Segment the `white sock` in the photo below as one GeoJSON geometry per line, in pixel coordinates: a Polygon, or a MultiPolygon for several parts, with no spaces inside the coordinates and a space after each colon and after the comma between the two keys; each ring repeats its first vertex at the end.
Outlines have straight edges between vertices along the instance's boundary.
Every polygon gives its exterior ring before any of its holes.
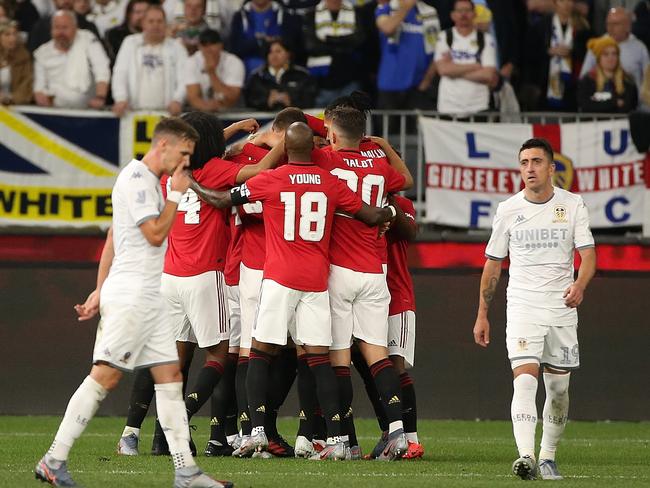
{"type": "Polygon", "coordinates": [[[256,426],[258,427],[253,427],[251,431],[251,436],[255,436],[261,433],[265,433],[265,431],[264,426],[256,426]]]}
{"type": "Polygon", "coordinates": [[[334,436],[332,437],[328,437],[326,441],[326,444],[329,445],[333,445],[342,442],[342,440],[340,436],[334,436]]]}
{"type": "Polygon", "coordinates": [[[417,432],[410,432],[405,434],[407,441],[414,443],[419,443],[417,432]]]}
{"type": "Polygon", "coordinates": [[[48,452],[49,455],[56,460],[63,461],[67,460],[69,452],[76,439],[82,434],[88,423],[94,416],[101,403],[109,392],[92,378],[87,376],[70,399],[66,409],[64,417],[60,425],[54,440],[48,452]]]}
{"type": "Polygon", "coordinates": [[[195,466],[195,462],[191,454],[189,444],[190,436],[186,409],[182,397],[182,382],[156,384],[155,388],[158,419],[161,425],[170,449],[175,469],[179,469],[185,467],[195,466]]]}
{"type": "Polygon", "coordinates": [[[227,443],[230,445],[234,442],[237,437],[237,434],[233,434],[233,435],[226,436],[227,443]]]}
{"type": "Polygon", "coordinates": [[[535,458],[535,434],[537,419],[537,410],[535,401],[537,389],[538,381],[535,377],[529,374],[522,374],[513,380],[513,395],[511,407],[511,413],[513,428],[513,432],[520,457],[529,456],[533,459],[535,458]]]}
{"type": "Polygon", "coordinates": [[[569,392],[570,373],[566,374],[558,374],[544,373],[544,381],[546,393],[546,398],[543,413],[543,431],[541,443],[540,459],[555,460],[555,453],[561,436],[564,430],[566,425],[569,407],[569,392]]]}
{"type": "Polygon", "coordinates": [[[140,430],[141,429],[133,427],[127,426],[126,425],[124,429],[121,437],[125,437],[131,434],[135,434],[139,439],[140,430]]]}
{"type": "Polygon", "coordinates": [[[398,420],[398,421],[391,422],[389,425],[389,435],[396,431],[402,429],[403,431],[403,424],[402,420],[398,420]]]}

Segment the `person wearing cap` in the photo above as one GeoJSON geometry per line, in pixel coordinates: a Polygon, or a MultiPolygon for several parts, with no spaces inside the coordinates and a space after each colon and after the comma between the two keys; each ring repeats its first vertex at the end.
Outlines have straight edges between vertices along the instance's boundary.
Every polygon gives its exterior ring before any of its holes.
{"type": "Polygon", "coordinates": [[[604,36],[592,39],[588,43],[588,49],[593,53],[596,60],[596,66],[580,80],[578,90],[578,106],[580,111],[585,112],[610,113],[627,113],[637,108],[638,98],[636,85],[632,77],[623,70],[620,61],[620,47],[612,37],[604,36]]]}
{"type": "Polygon", "coordinates": [[[33,66],[31,56],[19,38],[16,21],[2,20],[0,24],[0,101],[3,105],[14,104],[26,104],[31,102],[33,97],[33,66]]]}

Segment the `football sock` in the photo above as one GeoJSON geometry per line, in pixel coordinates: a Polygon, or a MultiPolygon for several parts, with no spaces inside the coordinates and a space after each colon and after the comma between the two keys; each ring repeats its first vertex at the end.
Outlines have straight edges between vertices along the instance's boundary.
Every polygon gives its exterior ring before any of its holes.
{"type": "Polygon", "coordinates": [[[388,428],[389,433],[403,428],[402,415],[402,407],[400,386],[400,381],[395,368],[392,363],[387,357],[371,365],[370,370],[373,377],[389,423],[388,428]]]}
{"type": "Polygon", "coordinates": [[[313,439],[323,440],[327,438],[327,424],[324,417],[323,412],[318,405],[314,414],[313,425],[313,439]]]}
{"type": "Polygon", "coordinates": [[[181,371],[183,379],[182,388],[182,393],[183,397],[185,397],[187,389],[190,369],[192,364],[193,354],[186,358],[184,363],[181,366],[181,371]]]}
{"type": "Polygon", "coordinates": [[[226,441],[225,426],[228,412],[235,400],[234,386],[237,360],[237,356],[233,354],[229,354],[221,380],[214,390],[211,399],[211,418],[210,423],[211,429],[210,440],[218,441],[223,445],[226,441]]]}
{"type": "Polygon", "coordinates": [[[340,411],[342,415],[341,424],[341,432],[348,441],[350,446],[357,446],[358,442],[355,429],[352,405],[353,395],[353,391],[350,368],[342,366],[336,366],[334,369],[337,380],[340,406],[340,411]]]}
{"type": "Polygon", "coordinates": [[[277,357],[274,358],[271,364],[269,374],[269,389],[267,399],[267,408],[265,423],[265,430],[269,438],[277,438],[279,434],[276,426],[278,411],[286,399],[296,377],[296,373],[297,361],[295,349],[291,348],[284,348],[277,357]]]}
{"type": "MultiPolygon", "coordinates": [[[[149,369],[145,368],[136,371],[129,404],[126,426],[131,428],[129,432],[140,429],[145,418],[154,395],[154,382],[149,369]]],[[[125,428],[123,435],[128,435],[125,428]]]]}
{"type": "Polygon", "coordinates": [[[297,359],[297,371],[298,369],[297,384],[300,411],[299,418],[299,426],[297,436],[303,436],[310,440],[313,440],[315,413],[317,407],[316,388],[315,380],[307,362],[306,354],[302,354],[297,359]]]}
{"type": "Polygon", "coordinates": [[[269,382],[269,374],[270,364],[273,358],[269,354],[252,348],[250,353],[246,386],[251,423],[253,427],[263,427],[265,423],[265,416],[267,408],[266,401],[269,382]]]}
{"type": "Polygon", "coordinates": [[[238,412],[238,417],[242,434],[243,435],[250,435],[251,431],[251,422],[248,409],[248,401],[246,391],[246,384],[249,362],[249,357],[241,356],[238,360],[236,375],[235,380],[236,397],[238,412]]]}
{"type": "Polygon", "coordinates": [[[570,373],[564,374],[543,373],[546,395],[543,413],[543,430],[541,442],[540,459],[545,459],[554,460],[557,447],[562,434],[565,428],[567,420],[569,407],[569,391],[570,373]]]}
{"type": "Polygon", "coordinates": [[[189,432],[187,415],[182,397],[182,382],[155,384],[157,410],[160,423],[166,438],[175,468],[176,469],[196,465],[190,451],[189,442],[190,436],[189,432]]]}
{"type": "Polygon", "coordinates": [[[418,442],[417,437],[417,418],[416,397],[413,380],[406,371],[399,376],[402,396],[402,417],[404,425],[404,430],[407,435],[408,440],[412,442],[418,442]]]}
{"type": "Polygon", "coordinates": [[[511,415],[515,440],[520,456],[529,456],[534,459],[535,455],[534,445],[535,443],[535,432],[537,420],[536,396],[538,381],[535,377],[529,374],[521,374],[514,379],[513,384],[513,395],[511,407],[511,415]]]}
{"type": "Polygon", "coordinates": [[[94,416],[101,403],[109,392],[90,376],[87,376],[70,399],[62,421],[57,432],[54,440],[48,452],[53,459],[60,461],[66,461],[70,450],[76,440],[84,431],[88,423],[94,416]]]}
{"type": "Polygon", "coordinates": [[[211,396],[215,387],[219,382],[224,372],[224,367],[219,361],[207,361],[199,373],[197,381],[190,393],[186,395],[185,404],[189,420],[203,405],[211,396]]]}
{"type": "Polygon", "coordinates": [[[351,349],[352,357],[352,361],[357,371],[363,380],[366,392],[375,413],[381,431],[387,431],[389,422],[387,417],[372,375],[370,369],[358,348],[354,347],[351,349]]]}
{"type": "Polygon", "coordinates": [[[306,354],[306,359],[310,369],[313,374],[315,379],[318,401],[323,412],[327,428],[327,432],[328,438],[339,438],[341,434],[341,416],[339,410],[339,403],[337,381],[329,359],[329,354],[306,354]]]}

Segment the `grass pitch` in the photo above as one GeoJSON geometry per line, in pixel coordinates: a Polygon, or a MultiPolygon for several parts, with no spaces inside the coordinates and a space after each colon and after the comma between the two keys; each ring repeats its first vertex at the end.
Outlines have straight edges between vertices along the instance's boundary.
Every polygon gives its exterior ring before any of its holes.
{"type": "MultiPolygon", "coordinates": [[[[366,461],[346,462],[320,462],[292,459],[261,460],[199,457],[198,461],[202,468],[216,477],[234,481],[237,487],[355,487],[488,487],[521,485],[522,481],[510,474],[510,466],[516,455],[509,422],[420,421],[419,434],[427,452],[422,460],[387,463],[366,461]]],[[[650,423],[605,422],[601,423],[572,422],[568,426],[559,451],[558,464],[565,478],[561,486],[600,487],[650,487],[650,423]]],[[[85,487],[171,487],[173,478],[170,460],[145,454],[138,457],[120,457],[115,454],[115,446],[123,426],[123,418],[95,418],[72,451],[69,466],[76,481],[85,487]]],[[[32,487],[45,486],[34,480],[33,469],[36,462],[49,446],[60,420],[56,417],[0,417],[0,487],[32,487]]],[[[372,448],[378,434],[375,421],[361,419],[356,422],[362,448],[366,453],[372,448]]],[[[197,418],[192,421],[199,426],[194,438],[200,452],[205,445],[209,434],[208,418],[197,418]]],[[[282,419],[279,430],[292,442],[298,424],[292,419],[282,419]]],[[[152,421],[148,418],[143,428],[141,452],[147,453],[151,443],[152,421]]]]}

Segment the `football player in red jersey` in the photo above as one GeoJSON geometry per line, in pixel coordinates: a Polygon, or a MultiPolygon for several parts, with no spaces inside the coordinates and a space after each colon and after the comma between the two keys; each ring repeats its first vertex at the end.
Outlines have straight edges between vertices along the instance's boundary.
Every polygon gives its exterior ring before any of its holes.
{"type": "MultiPolygon", "coordinates": [[[[244,452],[266,449],[267,441],[264,429],[264,417],[266,409],[265,387],[268,376],[269,362],[280,346],[286,344],[288,330],[296,343],[304,346],[310,368],[316,380],[319,402],[325,414],[328,430],[327,447],[315,455],[316,459],[341,459],[345,457],[345,447],[340,437],[340,417],[337,385],[328,352],[332,341],[327,283],[329,262],[329,243],[335,209],[354,216],[369,225],[376,225],[391,218],[395,211],[392,207],[381,209],[367,205],[336,177],[311,162],[313,145],[312,132],[305,123],[293,123],[287,131],[285,145],[290,163],[271,172],[265,172],[230,193],[224,192],[199,191],[202,197],[219,206],[247,203],[252,200],[261,200],[264,205],[267,250],[259,308],[254,330],[247,383],[248,402],[253,426],[251,437],[240,449],[244,452]]],[[[271,151],[270,158],[279,157],[283,148],[278,146],[271,151]]]]}

